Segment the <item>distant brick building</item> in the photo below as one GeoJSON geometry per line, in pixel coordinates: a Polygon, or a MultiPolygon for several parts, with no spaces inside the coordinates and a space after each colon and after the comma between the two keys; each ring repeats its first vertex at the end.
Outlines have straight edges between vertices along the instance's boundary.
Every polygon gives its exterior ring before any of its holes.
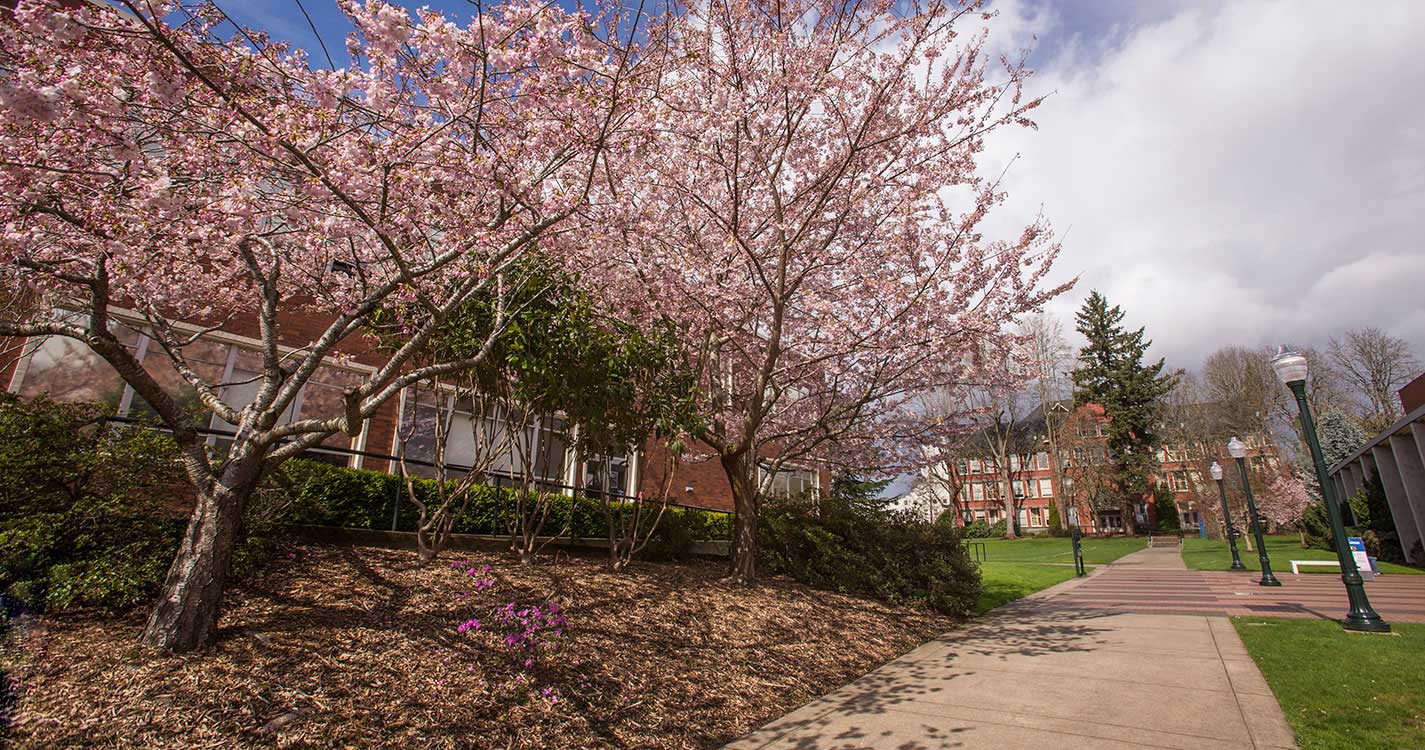
{"type": "MultiPolygon", "coordinates": [[[[1101,405],[1087,404],[1076,408],[1068,401],[1052,403],[1047,416],[1038,410],[1024,420],[1034,439],[1023,441],[1027,449],[1009,459],[1008,475],[991,459],[982,454],[961,456],[953,466],[928,471],[914,484],[912,504],[941,510],[958,508],[958,526],[980,520],[992,524],[1006,518],[1005,486],[1014,494],[1015,515],[1020,533],[1034,534],[1048,531],[1051,506],[1057,506],[1062,520],[1072,508],[1082,530],[1091,534],[1125,533],[1132,528],[1151,528],[1156,522],[1152,496],[1125,498],[1118,496],[1107,461],[1105,428],[1108,420],[1101,405]],[[958,487],[957,502],[950,503],[946,494],[950,485],[958,487]],[[1055,425],[1056,440],[1048,440],[1046,423],[1055,425]]],[[[1167,444],[1159,449],[1155,484],[1171,492],[1184,529],[1198,529],[1205,506],[1213,514],[1218,492],[1206,475],[1212,452],[1201,447],[1167,444]]],[[[1251,471],[1261,474],[1279,470],[1280,462],[1275,445],[1261,435],[1243,434],[1249,449],[1248,462],[1251,471]]],[[[1225,448],[1218,459],[1226,466],[1225,448]]]]}

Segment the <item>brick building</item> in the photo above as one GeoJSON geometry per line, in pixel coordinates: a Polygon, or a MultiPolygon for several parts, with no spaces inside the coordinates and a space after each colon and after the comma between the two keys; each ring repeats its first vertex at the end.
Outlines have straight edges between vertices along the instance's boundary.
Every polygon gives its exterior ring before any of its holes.
{"type": "MultiPolygon", "coordinates": [[[[1020,442],[1026,449],[1009,457],[1007,473],[983,451],[971,451],[957,460],[953,469],[943,465],[922,474],[912,490],[913,504],[938,509],[959,508],[958,526],[980,520],[992,524],[1006,518],[1005,492],[1013,492],[1017,525],[1021,533],[1045,533],[1050,527],[1050,505],[1057,505],[1063,518],[1074,507],[1082,531],[1092,534],[1126,533],[1131,527],[1145,528],[1155,524],[1153,498],[1146,497],[1124,502],[1113,490],[1107,470],[1106,439],[1107,418],[1101,406],[1092,403],[1075,408],[1065,400],[1050,405],[1047,419],[1039,409],[1024,420],[1031,438],[1020,442]],[[958,487],[957,503],[948,502],[948,486],[958,487]],[[1055,440],[1048,438],[1046,424],[1055,425],[1055,440]]],[[[1205,511],[1216,517],[1217,490],[1206,474],[1214,455],[1226,466],[1225,444],[1208,446],[1184,440],[1172,440],[1158,449],[1155,485],[1171,491],[1183,529],[1198,529],[1205,511]]],[[[1281,468],[1276,445],[1264,435],[1248,433],[1241,436],[1250,451],[1247,459],[1250,473],[1265,476],[1281,468]]]]}
{"type": "MultiPolygon", "coordinates": [[[[105,403],[120,417],[138,418],[152,411],[116,371],[81,341],[57,336],[0,341],[0,386],[25,399],[45,394],[57,400],[105,403]]],[[[557,415],[543,415],[523,425],[497,425],[521,436],[533,454],[537,479],[549,490],[567,492],[576,487],[602,487],[605,471],[611,493],[656,496],[671,466],[663,447],[651,444],[621,455],[576,457],[567,442],[563,420],[557,415]]],[[[334,434],[306,456],[340,465],[379,471],[394,471],[401,451],[413,462],[432,459],[438,394],[428,388],[412,387],[386,402],[354,438],[334,434]]],[[[235,319],[212,331],[203,332],[196,326],[183,326],[200,338],[184,350],[189,365],[207,382],[218,384],[221,399],[239,409],[255,398],[260,346],[255,319],[235,319]]],[[[381,359],[357,336],[341,348],[342,358],[328,360],[304,388],[282,419],[339,416],[343,390],[375,370],[381,359]]],[[[677,504],[716,510],[732,510],[731,490],[717,456],[694,449],[673,473],[671,500],[677,504]]],[[[133,313],[115,309],[116,334],[155,379],[171,393],[182,394],[198,410],[198,403],[153,339],[144,333],[144,319],[133,313]]],[[[313,316],[281,315],[282,353],[304,345],[323,332],[329,321],[313,316]]],[[[825,471],[785,470],[768,479],[773,491],[790,494],[827,487],[829,479],[825,471]]],[[[460,443],[459,434],[469,439],[472,413],[456,404],[446,460],[452,467],[470,466],[460,458],[475,447],[460,443]]],[[[207,422],[209,445],[220,451],[231,425],[214,415],[207,422]]],[[[509,473],[514,458],[507,456],[496,461],[491,474],[509,473]]]]}

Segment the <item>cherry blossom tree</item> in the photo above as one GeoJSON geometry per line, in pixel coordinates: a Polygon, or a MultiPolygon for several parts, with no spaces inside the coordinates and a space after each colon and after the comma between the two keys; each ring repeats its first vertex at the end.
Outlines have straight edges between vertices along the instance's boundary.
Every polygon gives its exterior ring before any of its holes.
{"type": "Polygon", "coordinates": [[[1301,520],[1303,514],[1312,500],[1305,483],[1295,471],[1288,469],[1282,471],[1268,486],[1263,498],[1257,502],[1259,513],[1275,528],[1294,524],[1301,520]]]}
{"type": "Polygon", "coordinates": [[[680,324],[702,378],[706,425],[697,437],[717,454],[731,484],[736,510],[732,578],[754,582],[759,484],[784,466],[892,467],[924,452],[898,449],[931,427],[911,406],[918,397],[946,385],[990,380],[980,374],[1013,343],[1007,331],[1018,315],[1036,310],[1055,292],[1042,284],[1057,249],[1042,221],[1003,241],[984,237],[984,218],[1004,197],[997,184],[977,172],[977,156],[996,127],[1031,124],[1026,114],[1039,102],[1022,98],[1023,64],[985,59],[985,35],[971,27],[986,17],[980,3],[789,0],[705,0],[672,14],[656,35],[670,64],[653,105],[637,115],[648,142],[636,149],[623,192],[631,283],[650,293],[650,313],[680,324]]]}
{"type": "Polygon", "coordinates": [[[253,488],[279,463],[336,434],[357,435],[378,407],[408,385],[478,364],[491,342],[462,360],[415,364],[414,357],[445,318],[468,300],[491,293],[491,280],[539,244],[540,253],[576,267],[591,262],[598,247],[576,239],[598,205],[601,165],[627,124],[641,59],[629,46],[633,16],[594,17],[524,0],[472,7],[475,18],[462,25],[431,11],[410,12],[375,0],[340,4],[352,24],[346,68],[311,66],[303,52],[230,25],[217,7],[118,0],[115,7],[23,0],[0,31],[0,297],[19,301],[0,313],[0,337],[64,336],[84,342],[115,369],[173,434],[197,502],[142,642],[171,650],[189,650],[212,643],[237,527],[253,488]],[[400,345],[376,358],[375,370],[344,390],[340,412],[286,422],[282,417],[325,359],[358,350],[375,314],[414,309],[400,345]],[[261,350],[257,393],[249,404],[227,403],[223,382],[187,355],[211,328],[252,320],[261,350]],[[183,408],[179,395],[123,344],[123,327],[142,328],[201,405],[200,415],[183,408]],[[210,457],[199,431],[211,414],[236,426],[233,444],[222,461],[210,457]],[[323,321],[319,334],[296,340],[290,323],[323,321]]]}

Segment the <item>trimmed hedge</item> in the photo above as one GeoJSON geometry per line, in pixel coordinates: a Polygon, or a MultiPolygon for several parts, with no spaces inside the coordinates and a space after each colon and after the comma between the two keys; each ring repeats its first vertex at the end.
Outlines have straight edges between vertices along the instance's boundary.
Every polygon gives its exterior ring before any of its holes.
{"type": "MultiPolygon", "coordinates": [[[[380,472],[339,467],[317,461],[294,459],[283,464],[274,481],[288,490],[292,498],[291,523],[390,531],[394,514],[396,531],[415,531],[417,511],[407,498],[400,476],[380,472]]],[[[669,507],[648,550],[664,556],[681,556],[694,541],[731,539],[731,515],[688,508],[669,507]]],[[[484,486],[472,488],[470,502],[453,527],[456,533],[506,535],[513,526],[512,510],[518,489],[484,486]]],[[[543,533],[603,538],[608,534],[600,500],[559,496],[554,499],[543,533]]],[[[418,479],[414,481],[417,492],[432,500],[436,494],[434,480],[418,479]]]]}

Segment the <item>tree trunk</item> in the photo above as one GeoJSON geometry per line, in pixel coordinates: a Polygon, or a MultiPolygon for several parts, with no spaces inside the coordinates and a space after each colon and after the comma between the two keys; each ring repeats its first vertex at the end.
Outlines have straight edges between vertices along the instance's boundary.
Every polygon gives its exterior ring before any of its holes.
{"type": "Polygon", "coordinates": [[[198,490],[196,505],[164,584],[162,595],[149,618],[141,638],[143,645],[174,652],[185,652],[206,648],[215,642],[220,605],[245,507],[261,475],[261,459],[244,461],[239,458],[230,460],[215,483],[198,490]]]}
{"type": "Polygon", "coordinates": [[[757,496],[756,467],[755,461],[749,459],[745,453],[722,455],[721,460],[732,490],[734,502],[734,527],[732,543],[730,579],[739,585],[747,586],[756,585],[757,530],[759,505],[757,496]]]}
{"type": "MultiPolygon", "coordinates": [[[[1005,538],[1012,539],[1017,538],[1016,528],[1017,518],[1017,511],[1013,489],[1013,483],[1006,468],[1002,472],[1000,480],[1003,501],[1006,512],[1006,529],[1005,538]]],[[[1007,460],[1003,465],[1008,466],[1007,460]]]]}

